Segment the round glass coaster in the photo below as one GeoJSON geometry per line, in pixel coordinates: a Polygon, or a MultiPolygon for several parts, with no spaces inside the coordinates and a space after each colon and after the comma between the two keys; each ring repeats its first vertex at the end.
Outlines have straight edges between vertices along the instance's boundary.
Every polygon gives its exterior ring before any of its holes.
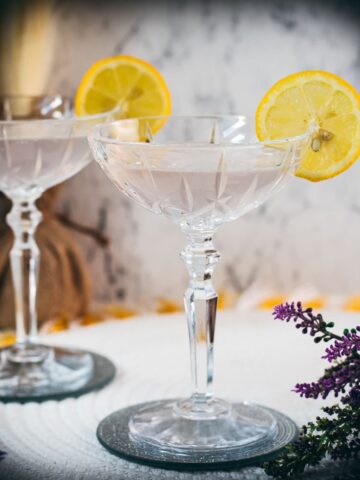
{"type": "Polygon", "coordinates": [[[124,408],[106,417],[98,426],[97,437],[101,444],[112,453],[130,461],[155,467],[178,470],[214,470],[238,468],[257,465],[276,457],[286,445],[297,438],[298,430],[295,424],[291,419],[277,411],[264,407],[243,402],[230,405],[231,409],[226,414],[204,419],[178,415],[177,410],[182,401],[172,399],[145,403],[124,408]]]}
{"type": "Polygon", "coordinates": [[[43,358],[39,362],[39,346],[36,347],[36,361],[24,363],[16,361],[16,351],[8,347],[0,350],[0,401],[5,403],[14,402],[22,403],[33,402],[40,402],[48,400],[59,400],[69,397],[77,397],[93,390],[102,388],[113,380],[116,370],[114,364],[104,356],[94,353],[77,349],[57,347],[40,346],[43,350],[43,358]]]}

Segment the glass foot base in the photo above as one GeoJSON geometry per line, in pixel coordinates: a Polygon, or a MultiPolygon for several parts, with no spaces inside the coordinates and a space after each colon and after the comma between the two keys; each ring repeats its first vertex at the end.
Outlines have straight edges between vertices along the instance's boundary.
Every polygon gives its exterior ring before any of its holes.
{"type": "Polygon", "coordinates": [[[255,443],[259,446],[272,440],[276,434],[276,422],[273,414],[264,408],[242,403],[232,405],[218,399],[214,399],[207,403],[204,409],[196,409],[191,401],[178,401],[161,402],[140,409],[131,417],[129,425],[130,434],[135,441],[142,442],[164,450],[175,451],[184,455],[193,455],[195,451],[204,453],[214,451],[244,448],[255,443]]]}
{"type": "Polygon", "coordinates": [[[114,365],[104,357],[85,351],[59,347],[50,347],[42,345],[37,345],[32,348],[23,349],[17,346],[0,349],[0,401],[7,402],[18,402],[41,401],[52,399],[59,399],[71,396],[77,396],[105,385],[114,378],[115,370],[114,365]]]}
{"type": "Polygon", "coordinates": [[[185,469],[216,469],[237,467],[249,465],[256,465],[276,456],[285,446],[297,437],[297,428],[293,421],[280,413],[265,407],[243,403],[229,404],[216,398],[213,405],[217,416],[210,414],[203,417],[183,415],[185,401],[167,400],[137,405],[120,410],[110,415],[100,423],[97,433],[99,441],[111,452],[135,462],[164,468],[185,469]]]}

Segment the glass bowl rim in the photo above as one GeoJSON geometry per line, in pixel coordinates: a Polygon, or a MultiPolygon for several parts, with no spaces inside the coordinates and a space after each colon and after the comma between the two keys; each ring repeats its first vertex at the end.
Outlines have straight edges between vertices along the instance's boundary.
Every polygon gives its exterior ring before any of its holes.
{"type": "Polygon", "coordinates": [[[145,116],[124,118],[113,121],[95,125],[89,135],[89,139],[103,143],[121,145],[125,147],[161,148],[165,147],[182,149],[213,150],[216,148],[223,149],[233,149],[256,148],[282,144],[291,144],[300,141],[308,140],[312,134],[311,129],[304,133],[296,136],[292,136],[279,139],[269,140],[262,141],[258,140],[250,142],[236,143],[219,143],[197,144],[172,142],[166,143],[157,143],[134,141],[127,141],[105,137],[101,133],[101,129],[116,124],[130,120],[164,120],[173,118],[210,119],[239,119],[252,120],[255,126],[255,117],[246,115],[224,114],[179,114],[171,115],[163,115],[145,116]]]}
{"type": "MultiPolygon", "coordinates": [[[[38,118],[30,119],[8,120],[0,120],[0,126],[24,124],[24,123],[29,124],[39,123],[43,124],[47,123],[52,124],[62,124],[74,122],[84,122],[103,119],[112,114],[121,112],[121,106],[117,105],[114,109],[99,113],[90,115],[78,116],[74,113],[70,116],[65,118],[38,118]]],[[[59,97],[64,100],[68,101],[71,106],[75,103],[71,96],[58,93],[45,93],[37,95],[17,94],[0,94],[0,101],[8,99],[11,100],[39,100],[49,98],[54,98],[59,97]]]]}

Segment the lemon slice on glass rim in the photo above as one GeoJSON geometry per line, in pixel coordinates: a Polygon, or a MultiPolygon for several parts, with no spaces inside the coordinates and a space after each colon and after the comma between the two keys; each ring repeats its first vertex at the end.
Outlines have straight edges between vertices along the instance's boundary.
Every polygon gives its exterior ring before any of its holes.
{"type": "MultiPolygon", "coordinates": [[[[145,61],[128,55],[119,55],[100,60],[91,66],[82,78],[75,97],[75,111],[78,116],[92,115],[120,108],[122,118],[170,115],[171,111],[171,95],[163,77],[152,65],[145,61]]],[[[150,120],[149,124],[153,134],[166,122],[161,120],[150,120]]]]}
{"type": "Polygon", "coordinates": [[[360,157],[360,95],[350,84],[341,78],[331,73],[323,71],[303,71],[284,78],[271,87],[259,104],[256,114],[256,132],[260,141],[272,140],[299,135],[310,132],[311,136],[309,147],[298,165],[296,172],[297,176],[313,181],[320,181],[336,176],[351,166],[360,157]]]}

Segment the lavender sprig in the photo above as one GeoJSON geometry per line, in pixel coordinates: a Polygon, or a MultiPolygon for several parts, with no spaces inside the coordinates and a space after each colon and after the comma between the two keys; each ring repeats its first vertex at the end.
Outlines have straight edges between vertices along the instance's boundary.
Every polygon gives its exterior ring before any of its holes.
{"type": "Polygon", "coordinates": [[[336,398],[341,394],[345,394],[347,386],[348,387],[360,388],[360,358],[358,354],[354,352],[341,363],[326,369],[324,374],[317,382],[305,383],[300,383],[296,384],[293,391],[297,393],[302,397],[316,399],[320,397],[324,399],[332,392],[336,398]]]}
{"type": "Polygon", "coordinates": [[[340,340],[336,340],[333,345],[332,345],[325,349],[326,354],[322,358],[326,359],[330,362],[340,358],[340,357],[350,355],[354,351],[360,351],[360,337],[357,332],[360,332],[360,325],[350,332],[346,330],[344,336],[340,340]]]}
{"type": "MultiPolygon", "coordinates": [[[[359,465],[360,451],[360,325],[356,329],[344,330],[342,337],[328,330],[334,327],[334,322],[325,322],[321,314],[314,314],[312,308],[303,308],[301,302],[294,302],[276,306],[273,313],[274,318],[288,322],[293,321],[298,329],[314,338],[315,343],[332,341],[333,342],[325,351],[324,359],[331,363],[330,367],[326,369],[323,376],[316,382],[296,384],[293,391],[307,398],[327,398],[331,393],[336,397],[340,397],[340,403],[329,407],[322,407],[325,417],[317,417],[315,422],[310,422],[302,427],[299,439],[294,443],[289,445],[281,456],[277,459],[264,465],[266,473],[277,478],[287,478],[303,472],[308,467],[317,465],[326,457],[336,460],[347,461],[346,465],[350,465],[349,461],[354,461],[353,466],[359,465]]],[[[337,479],[359,478],[359,470],[355,467],[349,478],[347,470],[342,468],[340,477],[336,475],[337,479]],[[351,476],[355,471],[355,477],[351,476]]]]}
{"type": "Polygon", "coordinates": [[[302,303],[300,302],[293,302],[282,304],[275,306],[273,313],[274,319],[276,319],[288,322],[292,320],[296,325],[296,329],[302,329],[302,333],[306,334],[310,334],[310,336],[315,337],[313,342],[318,343],[321,341],[327,342],[333,339],[342,340],[342,337],[338,336],[328,329],[335,327],[333,322],[325,322],[321,314],[314,315],[312,308],[303,308],[302,303]]]}

